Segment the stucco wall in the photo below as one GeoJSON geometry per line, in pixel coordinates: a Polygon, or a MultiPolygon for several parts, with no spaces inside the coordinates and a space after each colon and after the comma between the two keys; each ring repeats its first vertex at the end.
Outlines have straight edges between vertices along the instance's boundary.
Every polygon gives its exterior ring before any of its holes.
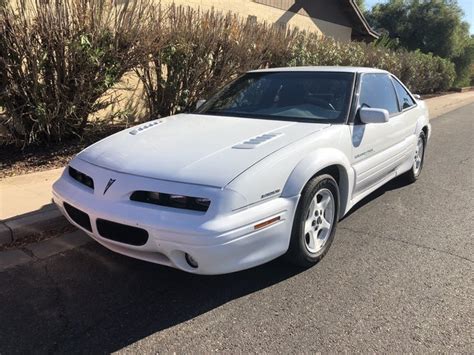
{"type": "Polygon", "coordinates": [[[336,39],[342,41],[351,41],[352,28],[320,19],[309,17],[304,10],[302,14],[297,14],[293,12],[285,11],[277,7],[260,4],[250,0],[161,0],[162,5],[167,5],[173,3],[180,5],[189,6],[205,10],[214,9],[225,12],[232,12],[238,14],[244,19],[250,16],[256,16],[258,21],[262,22],[273,23],[278,22],[287,24],[290,27],[298,27],[299,29],[319,33],[336,39]]]}

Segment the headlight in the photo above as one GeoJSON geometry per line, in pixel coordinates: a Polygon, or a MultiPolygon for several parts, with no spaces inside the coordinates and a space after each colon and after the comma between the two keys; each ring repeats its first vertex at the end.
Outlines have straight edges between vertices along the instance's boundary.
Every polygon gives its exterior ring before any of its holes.
{"type": "Polygon", "coordinates": [[[169,195],[169,202],[171,207],[182,208],[186,208],[189,199],[187,196],[177,195],[169,195]]]}
{"type": "Polygon", "coordinates": [[[195,201],[194,201],[197,205],[201,206],[207,210],[209,208],[210,204],[210,200],[206,198],[195,198],[195,201]]]}
{"type": "Polygon", "coordinates": [[[69,166],[68,169],[69,175],[74,179],[80,183],[92,189],[94,189],[94,184],[93,179],[89,176],[69,166]]]}
{"type": "Polygon", "coordinates": [[[206,212],[210,205],[211,201],[207,198],[195,197],[181,195],[147,191],[135,191],[130,195],[130,200],[135,201],[159,205],[168,207],[206,212]]]}

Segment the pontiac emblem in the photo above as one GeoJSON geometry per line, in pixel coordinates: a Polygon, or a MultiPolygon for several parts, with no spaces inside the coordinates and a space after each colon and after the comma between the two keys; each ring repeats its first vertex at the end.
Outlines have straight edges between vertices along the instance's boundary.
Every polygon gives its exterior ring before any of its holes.
{"type": "Polygon", "coordinates": [[[105,195],[105,194],[112,185],[116,180],[117,179],[112,179],[113,178],[109,179],[109,180],[104,190],[103,195],[105,195]]]}

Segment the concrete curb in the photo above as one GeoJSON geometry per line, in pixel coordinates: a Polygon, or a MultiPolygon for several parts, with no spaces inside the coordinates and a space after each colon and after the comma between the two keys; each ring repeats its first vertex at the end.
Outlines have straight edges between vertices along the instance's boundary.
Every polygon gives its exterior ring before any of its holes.
{"type": "Polygon", "coordinates": [[[0,251],[0,272],[10,268],[33,261],[46,259],[50,257],[82,246],[92,242],[92,239],[83,232],[78,230],[61,235],[58,237],[38,242],[33,244],[27,245],[20,249],[16,249],[0,251]]]}
{"type": "Polygon", "coordinates": [[[10,243],[13,241],[12,236],[12,232],[8,226],[3,223],[3,222],[4,221],[0,222],[0,246],[6,244],[10,243]]]}
{"type": "Polygon", "coordinates": [[[0,221],[0,245],[4,245],[20,239],[32,234],[61,228],[67,226],[69,222],[66,219],[57,208],[55,205],[51,204],[46,206],[40,211],[29,213],[16,217],[0,221]]]}

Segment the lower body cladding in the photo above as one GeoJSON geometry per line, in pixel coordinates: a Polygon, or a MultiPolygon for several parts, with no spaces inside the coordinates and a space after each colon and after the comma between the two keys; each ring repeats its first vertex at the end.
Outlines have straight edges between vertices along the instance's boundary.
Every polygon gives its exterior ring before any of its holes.
{"type": "MultiPolygon", "coordinates": [[[[139,223],[125,210],[116,215],[109,215],[105,204],[84,203],[78,200],[65,199],[55,188],[53,193],[55,203],[70,222],[81,229],[98,242],[112,251],[135,258],[180,269],[187,272],[202,274],[221,274],[233,272],[253,267],[267,262],[284,254],[288,249],[295,210],[298,200],[298,196],[291,198],[276,198],[222,217],[217,216],[211,225],[221,226],[216,231],[208,230],[207,235],[197,234],[192,236],[189,231],[169,230],[166,225],[160,225],[139,223]],[[223,232],[223,224],[233,226],[223,232]],[[235,221],[239,221],[239,226],[235,227],[235,221]],[[230,218],[234,223],[229,223],[230,218]]],[[[178,210],[176,218],[186,219],[186,214],[180,215],[178,210]]]]}

